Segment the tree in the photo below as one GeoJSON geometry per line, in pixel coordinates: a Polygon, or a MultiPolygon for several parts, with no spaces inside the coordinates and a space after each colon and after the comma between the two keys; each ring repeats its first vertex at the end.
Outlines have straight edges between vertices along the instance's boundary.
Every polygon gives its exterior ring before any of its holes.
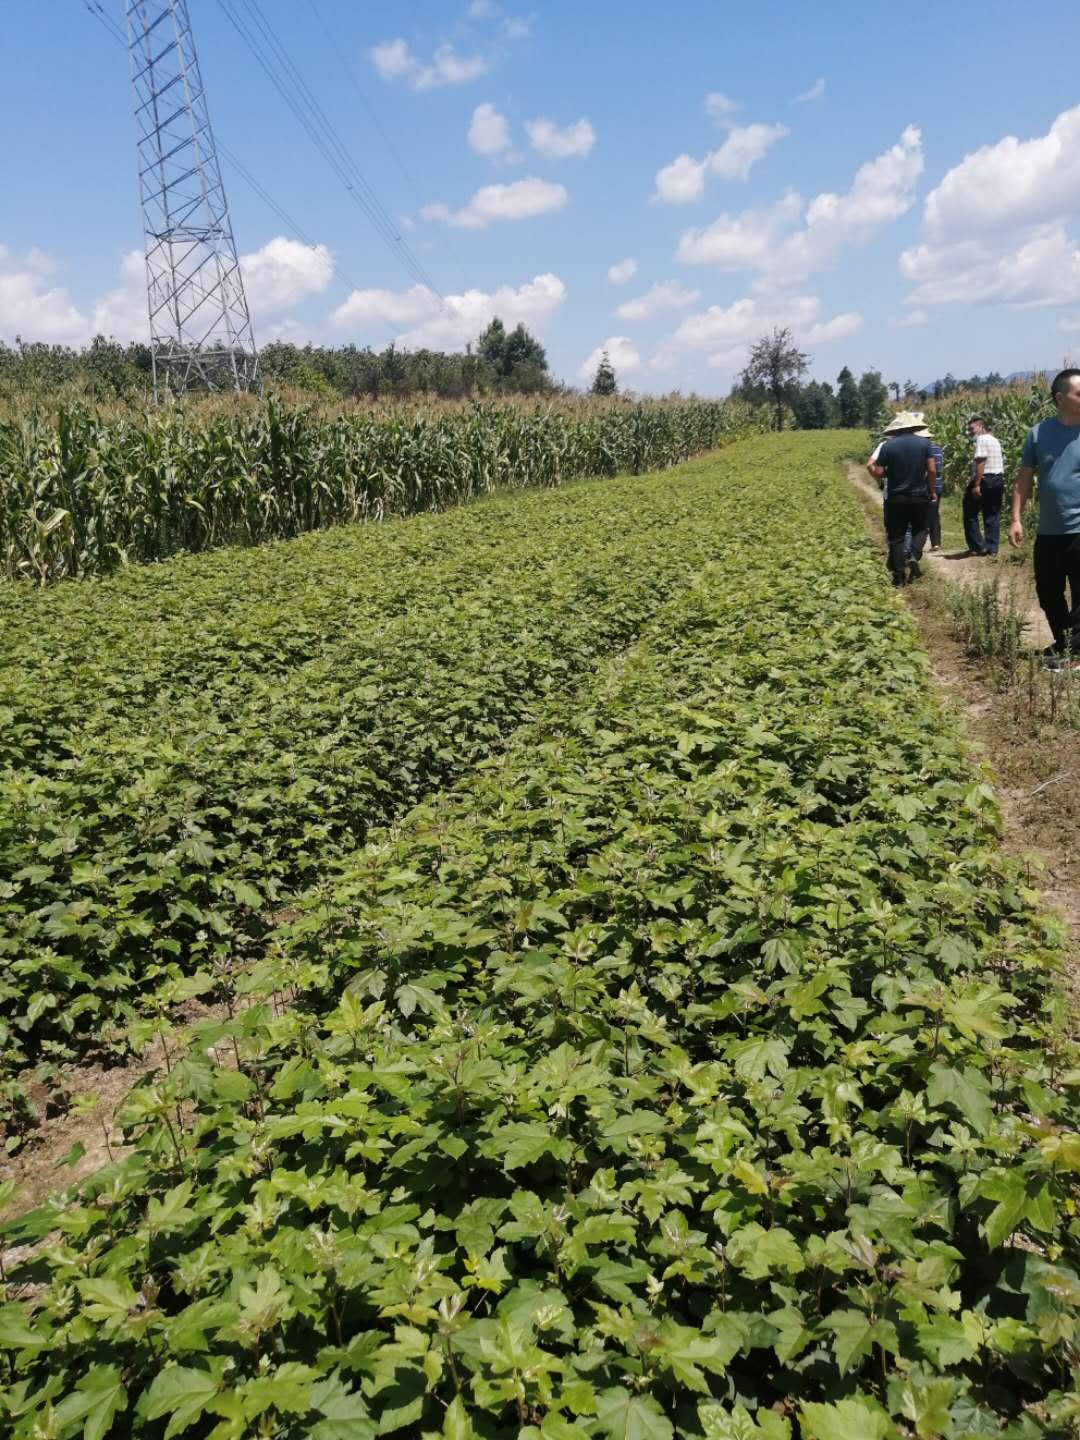
{"type": "Polygon", "coordinates": [[[487,327],[481,332],[476,341],[476,352],[481,359],[489,365],[496,374],[501,374],[506,344],[506,332],[502,320],[495,316],[487,327]]]}
{"type": "Polygon", "coordinates": [[[476,353],[487,368],[497,389],[520,391],[532,391],[549,388],[551,384],[545,350],[541,343],[520,323],[509,334],[499,317],[495,317],[476,340],[476,353]]]}
{"type": "Polygon", "coordinates": [[[881,411],[885,405],[888,398],[888,391],[879,371],[869,370],[860,377],[858,388],[862,424],[869,428],[875,427],[881,411]]]}
{"type": "Polygon", "coordinates": [[[775,409],[776,429],[782,431],[785,402],[791,399],[794,389],[809,365],[810,357],[797,349],[789,327],[775,327],[771,335],[763,335],[753,346],[746,366],[740,376],[740,386],[744,394],[750,394],[756,389],[764,390],[775,409]]]}
{"type": "Polygon", "coordinates": [[[861,420],[861,402],[858,388],[853,375],[849,368],[845,365],[837,377],[837,395],[838,425],[843,428],[858,428],[861,420]]]}
{"type": "Polygon", "coordinates": [[[608,351],[605,349],[602,353],[591,387],[591,393],[598,396],[609,396],[617,393],[617,381],[615,372],[611,363],[608,351]]]}
{"type": "Polygon", "coordinates": [[[827,383],[812,381],[799,389],[792,402],[796,423],[800,429],[823,429],[831,427],[835,422],[836,402],[832,387],[827,383]]]}

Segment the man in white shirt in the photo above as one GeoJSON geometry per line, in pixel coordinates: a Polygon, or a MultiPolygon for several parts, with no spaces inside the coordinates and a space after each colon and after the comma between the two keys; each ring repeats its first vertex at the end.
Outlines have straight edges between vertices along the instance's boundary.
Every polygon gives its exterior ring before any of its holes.
{"type": "Polygon", "coordinates": [[[968,432],[975,442],[972,477],[965,490],[962,503],[964,531],[968,554],[979,556],[995,556],[999,550],[1001,516],[1004,494],[1004,460],[1000,442],[990,432],[983,416],[974,414],[968,421],[968,432]]]}

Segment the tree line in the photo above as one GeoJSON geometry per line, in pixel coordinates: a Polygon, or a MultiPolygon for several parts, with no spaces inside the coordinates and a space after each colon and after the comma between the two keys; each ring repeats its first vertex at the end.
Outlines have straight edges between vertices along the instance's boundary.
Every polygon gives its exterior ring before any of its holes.
{"type": "MultiPolygon", "coordinates": [[[[373,399],[397,399],[420,395],[451,399],[497,394],[537,394],[560,389],[551,375],[544,346],[521,324],[509,329],[496,317],[462,354],[425,349],[407,350],[392,344],[380,351],[354,345],[324,346],[271,342],[258,352],[263,382],[298,389],[326,398],[367,397],[373,399]]],[[[152,388],[151,347],[138,341],[125,344],[99,335],[83,348],[16,339],[14,346],[0,341],[0,394],[44,395],[66,387],[77,388],[97,400],[148,396],[152,388]]]]}
{"type": "Polygon", "coordinates": [[[921,389],[912,380],[885,382],[879,369],[868,369],[857,379],[846,364],[836,377],[836,382],[802,381],[811,357],[798,349],[789,327],[779,327],[755,341],[745,366],[735,382],[732,393],[754,405],[770,409],[774,427],[781,430],[787,422],[800,429],[851,428],[877,428],[889,398],[910,408],[929,399],[944,398],[960,390],[991,390],[1007,383],[997,371],[960,380],[950,375],[921,389]]]}

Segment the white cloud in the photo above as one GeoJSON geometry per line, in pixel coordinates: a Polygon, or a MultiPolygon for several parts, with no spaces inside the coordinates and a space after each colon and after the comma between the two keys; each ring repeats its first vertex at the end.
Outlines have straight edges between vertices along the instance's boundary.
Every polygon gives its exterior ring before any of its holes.
{"type": "Polygon", "coordinates": [[[589,120],[583,117],[560,130],[554,123],[544,117],[525,122],[525,128],[532,148],[550,158],[564,158],[589,155],[595,143],[595,132],[589,120]]]}
{"type": "Polygon", "coordinates": [[[1058,324],[1058,329],[1063,332],[1073,332],[1080,331],[1080,319],[1076,318],[1062,318],[1058,324]]]}
{"type": "Polygon", "coordinates": [[[712,174],[722,178],[746,179],[753,165],[765,155],[773,144],[790,133],[789,128],[781,124],[753,124],[748,126],[732,128],[722,146],[708,157],[709,168],[712,174]]]}
{"type": "Polygon", "coordinates": [[[844,312],[826,321],[816,322],[798,336],[802,343],[813,345],[827,344],[845,338],[859,331],[863,323],[862,316],[857,312],[844,312]]]}
{"type": "Polygon", "coordinates": [[[676,282],[662,282],[653,285],[643,296],[619,305],[614,313],[620,318],[627,321],[644,320],[668,310],[685,308],[701,298],[701,290],[683,288],[676,282]]]}
{"type": "Polygon", "coordinates": [[[121,284],[98,298],[95,303],[90,328],[90,334],[102,334],[122,341],[135,340],[148,341],[149,335],[145,258],[140,250],[131,250],[121,258],[121,284]]]}
{"type": "Polygon", "coordinates": [[[993,302],[1028,307],[1073,303],[1080,290],[1080,248],[1068,235],[1062,222],[1034,226],[1010,243],[1003,246],[999,238],[962,240],[950,245],[923,244],[904,251],[900,260],[901,273],[916,286],[908,299],[921,305],[963,301],[982,304],[993,302]]]}
{"type": "Polygon", "coordinates": [[[327,245],[309,246],[279,235],[258,250],[240,257],[240,264],[249,306],[254,316],[277,313],[313,295],[326,291],[333,277],[333,259],[327,245]]]}
{"type": "Polygon", "coordinates": [[[609,282],[616,285],[621,285],[628,282],[637,272],[639,268],[638,260],[628,257],[610,266],[607,273],[609,282]]]}
{"type": "Polygon", "coordinates": [[[499,7],[491,0],[471,0],[466,12],[468,18],[475,20],[490,20],[496,18],[499,13],[499,7]]]}
{"type": "Polygon", "coordinates": [[[916,181],[923,167],[920,131],[908,126],[897,145],[860,167],[845,194],[820,193],[806,207],[794,191],[766,210],[748,210],[735,215],[724,213],[708,227],[687,229],[680,239],[676,258],[685,263],[714,265],[726,269],[758,269],[762,285],[798,283],[832,264],[844,250],[867,243],[881,228],[898,218],[914,203],[916,181]]]}
{"type": "Polygon", "coordinates": [[[1027,226],[1065,216],[1080,206],[1080,105],[1059,115],[1044,136],[1022,142],[1012,135],[968,155],[950,171],[925,200],[924,228],[927,239],[934,243],[984,237],[988,230],[1027,226]]]}
{"type": "Polygon", "coordinates": [[[491,103],[486,102],[477,106],[473,112],[467,138],[470,148],[480,155],[497,156],[505,153],[510,148],[510,129],[508,121],[491,103]]]}
{"type": "Polygon", "coordinates": [[[370,59],[381,76],[388,80],[404,79],[410,88],[418,91],[467,83],[487,73],[487,63],[481,55],[459,56],[451,45],[445,44],[437,48],[430,62],[425,62],[413,54],[406,40],[399,37],[375,46],[370,52],[370,59]]]}
{"type": "Polygon", "coordinates": [[[76,307],[65,288],[48,284],[46,277],[55,268],[51,259],[36,249],[18,256],[0,244],[0,338],[11,341],[17,334],[29,341],[46,341],[52,343],[78,343],[87,338],[88,318],[76,307]]]}
{"type": "Polygon", "coordinates": [[[376,327],[407,327],[429,318],[439,309],[439,297],[425,285],[417,284],[404,291],[393,291],[385,289],[354,290],[332,316],[335,325],[352,328],[367,334],[376,327]]]}
{"type": "Polygon", "coordinates": [[[655,178],[655,199],[667,204],[685,204],[700,199],[704,195],[707,160],[696,160],[688,154],[684,153],[658,171],[655,178]]]}
{"type": "Polygon", "coordinates": [[[492,223],[525,219],[564,208],[569,199],[569,193],[563,185],[532,177],[505,184],[484,186],[474,194],[466,206],[456,211],[441,203],[425,205],[420,212],[423,219],[439,221],[458,228],[481,229],[492,223]]]}
{"type": "Polygon", "coordinates": [[[740,108],[740,103],[721,91],[707,93],[704,100],[704,109],[711,118],[721,123],[727,123],[728,117],[740,108]]]}
{"type": "Polygon", "coordinates": [[[522,322],[532,330],[542,330],[547,320],[565,302],[567,291],[561,278],[546,272],[517,288],[504,285],[491,292],[472,290],[446,297],[445,302],[425,286],[416,285],[403,292],[380,290],[354,291],[331,317],[337,329],[348,330],[362,338],[387,326],[402,328],[396,339],[409,348],[459,349],[475,338],[496,314],[510,327],[522,322]]]}
{"type": "Polygon", "coordinates": [[[711,368],[733,374],[744,365],[751,346],[761,334],[777,326],[789,326],[799,345],[825,345],[847,337],[862,327],[862,317],[854,311],[822,319],[820,300],[814,296],[771,296],[746,296],[726,307],[715,305],[684,319],[660,351],[657,359],[669,366],[673,356],[690,351],[709,351],[707,363],[711,368]]]}
{"type": "Polygon", "coordinates": [[[762,158],[777,141],[790,133],[787,127],[780,125],[753,124],[745,127],[733,127],[720,147],[699,161],[685,153],[657,172],[655,199],[667,204],[684,204],[700,199],[704,195],[706,176],[711,175],[728,179],[746,179],[755,163],[762,158]]]}
{"type": "Polygon", "coordinates": [[[503,31],[506,37],[511,40],[524,40],[532,36],[536,16],[532,12],[528,15],[507,17],[503,23],[503,31]]]}
{"type": "Polygon", "coordinates": [[[844,194],[820,193],[808,204],[802,228],[787,237],[767,259],[765,270],[773,283],[797,283],[832,264],[843,251],[867,243],[880,230],[903,215],[914,204],[916,183],[924,165],[920,131],[912,125],[904,130],[898,143],[858,169],[850,188],[844,194]]]}
{"type": "Polygon", "coordinates": [[[1080,106],[1060,113],[1044,135],[1026,141],[1009,135],[964,157],[928,195],[924,206],[922,243],[905,250],[900,259],[901,274],[914,284],[911,303],[931,305],[960,301],[1030,307],[1071,303],[1080,283],[1080,249],[1066,227],[1080,206],[1080,106]]]}
{"type": "Polygon", "coordinates": [[[722,214],[708,226],[686,230],[679,240],[676,257],[681,263],[713,265],[725,270],[740,270],[762,266],[782,235],[798,222],[802,212],[802,201],[795,192],[791,191],[767,209],[748,209],[736,215],[722,214]]]}
{"type": "Polygon", "coordinates": [[[902,316],[896,323],[899,328],[913,328],[923,326],[929,322],[929,313],[923,309],[914,309],[902,316]]]}
{"type": "Polygon", "coordinates": [[[824,78],[818,78],[808,89],[795,96],[790,103],[794,105],[811,103],[823,98],[826,88],[826,82],[824,78]]]}
{"type": "MultiPolygon", "coordinates": [[[[57,268],[56,262],[36,249],[17,257],[0,246],[0,338],[12,338],[19,332],[28,339],[83,345],[98,333],[123,341],[149,339],[144,255],[136,249],[123,254],[120,263],[120,283],[99,295],[86,311],[79,308],[64,289],[50,283],[47,277],[57,268]]],[[[293,305],[327,289],[333,277],[333,259],[326,245],[308,246],[281,236],[239,258],[248,303],[256,324],[256,340],[284,331],[291,322],[272,324],[272,320],[293,305]]]]}
{"type": "Polygon", "coordinates": [[[594,376],[603,354],[606,350],[617,377],[622,373],[635,371],[641,367],[642,357],[628,336],[611,336],[587,355],[579,368],[578,374],[581,379],[591,382],[594,376]]]}

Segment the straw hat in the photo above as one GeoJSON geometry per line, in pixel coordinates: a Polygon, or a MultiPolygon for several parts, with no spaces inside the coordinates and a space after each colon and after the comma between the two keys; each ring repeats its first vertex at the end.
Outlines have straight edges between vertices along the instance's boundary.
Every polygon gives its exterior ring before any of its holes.
{"type": "Polygon", "coordinates": [[[881,433],[888,435],[909,431],[918,431],[925,428],[925,419],[923,415],[907,411],[899,411],[881,433]]]}

